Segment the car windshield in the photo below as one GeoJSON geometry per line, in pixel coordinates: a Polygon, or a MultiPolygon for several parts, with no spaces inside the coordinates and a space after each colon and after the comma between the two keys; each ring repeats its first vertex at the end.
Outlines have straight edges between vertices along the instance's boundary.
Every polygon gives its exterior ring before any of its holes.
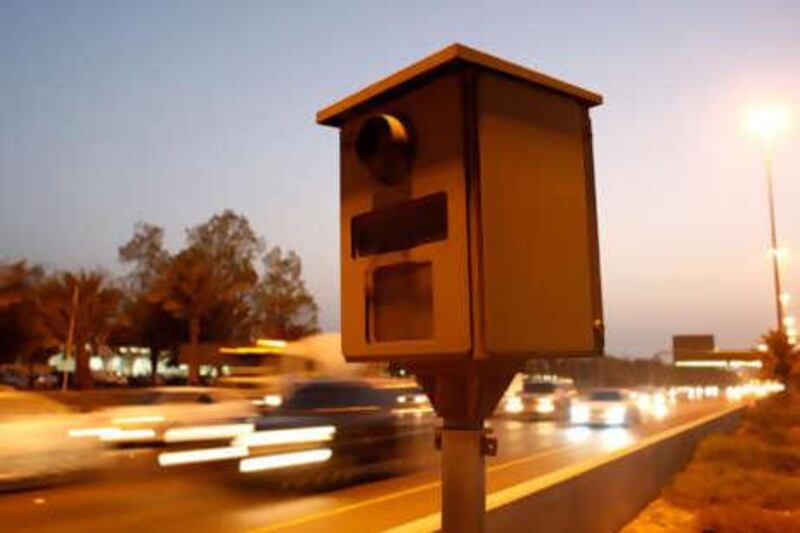
{"type": "Polygon", "coordinates": [[[288,400],[285,405],[287,409],[294,410],[322,409],[356,407],[380,407],[388,404],[386,395],[380,391],[367,386],[356,384],[319,383],[304,386],[296,390],[288,400]]]}
{"type": "Polygon", "coordinates": [[[611,391],[605,390],[603,391],[595,391],[589,394],[589,399],[592,401],[622,401],[624,397],[621,391],[611,391]]]}
{"type": "Polygon", "coordinates": [[[550,394],[554,393],[556,388],[554,383],[525,383],[523,386],[523,392],[530,394],[550,394]]]}

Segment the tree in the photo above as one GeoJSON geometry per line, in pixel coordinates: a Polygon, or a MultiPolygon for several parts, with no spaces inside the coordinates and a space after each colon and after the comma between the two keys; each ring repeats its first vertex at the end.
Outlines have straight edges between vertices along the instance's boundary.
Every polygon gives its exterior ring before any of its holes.
{"type": "Polygon", "coordinates": [[[121,263],[133,265],[125,284],[127,288],[121,319],[115,332],[115,338],[118,342],[146,346],[150,349],[151,381],[153,385],[157,384],[157,372],[159,357],[162,351],[168,349],[176,351],[181,341],[186,335],[184,324],[151,297],[157,282],[164,274],[170,262],[170,255],[163,247],[163,228],[143,222],[135,224],[134,234],[129,241],[118,249],[118,256],[121,263]]]}
{"type": "MultiPolygon", "coordinates": [[[[176,317],[184,320],[188,323],[189,343],[195,351],[202,339],[202,326],[213,310],[226,303],[234,301],[255,283],[255,272],[243,272],[237,278],[221,274],[217,266],[203,249],[193,247],[182,251],[172,259],[162,276],[157,281],[150,295],[151,301],[157,302],[167,311],[176,317]]],[[[200,376],[196,361],[191,361],[189,381],[195,384],[200,376]]]]}
{"type": "Polygon", "coordinates": [[[47,334],[41,327],[36,302],[36,295],[44,274],[42,267],[29,265],[25,260],[12,263],[0,264],[0,356],[4,362],[12,362],[33,364],[35,356],[41,354],[47,343],[47,334]]]}
{"type": "Polygon", "coordinates": [[[37,307],[44,329],[70,353],[74,350],[76,367],[75,376],[76,388],[91,388],[92,382],[87,344],[95,351],[104,343],[111,332],[118,314],[123,292],[109,284],[107,276],[99,271],[89,271],[81,270],[76,273],[62,272],[49,277],[42,282],[37,297],[37,307]]]}
{"type": "Polygon", "coordinates": [[[248,342],[251,338],[253,329],[253,318],[251,310],[252,290],[258,277],[255,267],[255,262],[264,249],[263,241],[252,228],[247,218],[229,209],[213,216],[207,221],[187,230],[187,247],[201,250],[213,266],[214,275],[222,286],[239,286],[241,290],[220,300],[210,308],[203,321],[204,336],[207,340],[248,342]]]}
{"type": "Polygon", "coordinates": [[[169,260],[170,256],[163,246],[163,231],[161,227],[144,222],[138,222],[134,228],[134,234],[129,241],[118,249],[118,258],[123,263],[133,265],[132,271],[128,275],[127,285],[134,293],[148,292],[155,282],[164,270],[169,260]]]}
{"type": "Polygon", "coordinates": [[[773,377],[778,380],[788,389],[793,367],[797,357],[794,346],[790,343],[787,334],[781,330],[771,330],[762,336],[763,341],[767,346],[766,358],[764,366],[768,371],[771,371],[773,377]]]}
{"type": "Polygon", "coordinates": [[[264,257],[265,274],[255,290],[254,301],[258,335],[289,340],[299,338],[319,331],[318,320],[318,307],[313,297],[306,287],[302,277],[302,266],[300,258],[293,250],[284,255],[279,247],[274,247],[264,257]]]}

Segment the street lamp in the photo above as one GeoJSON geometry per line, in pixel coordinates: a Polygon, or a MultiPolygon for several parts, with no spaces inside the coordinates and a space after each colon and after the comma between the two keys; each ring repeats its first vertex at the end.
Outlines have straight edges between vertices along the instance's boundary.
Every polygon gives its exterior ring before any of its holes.
{"type": "Polygon", "coordinates": [[[775,297],[777,316],[778,331],[784,333],[786,328],[783,305],[788,296],[782,293],[781,286],[779,258],[786,251],[779,249],[776,231],[772,169],[772,152],[775,142],[780,135],[788,129],[790,121],[790,110],[788,106],[781,104],[767,104],[750,109],[746,114],[744,120],[745,128],[762,142],[767,187],[770,224],[770,254],[772,258],[775,297]]]}

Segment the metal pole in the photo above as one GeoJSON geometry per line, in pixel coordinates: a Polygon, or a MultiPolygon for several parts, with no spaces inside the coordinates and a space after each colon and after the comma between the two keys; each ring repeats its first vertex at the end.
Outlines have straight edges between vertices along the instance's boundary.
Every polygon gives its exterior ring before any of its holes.
{"type": "MultiPolygon", "coordinates": [[[[69,325],[68,326],[67,340],[65,350],[62,390],[67,390],[68,375],[67,362],[72,358],[72,347],[74,340],[74,332],[76,320],[76,316],[79,298],[79,287],[77,283],[74,284],[71,305],[69,325]]],[[[77,365],[76,367],[76,376],[77,374],[77,365]]]]}
{"type": "Polygon", "coordinates": [[[442,532],[447,533],[482,533],[484,529],[485,505],[485,464],[482,445],[484,432],[482,428],[474,429],[449,429],[445,419],[445,425],[441,432],[442,458],[442,532]]]}
{"type": "Polygon", "coordinates": [[[765,155],[765,171],[767,184],[770,222],[770,237],[773,268],[774,288],[778,327],[776,330],[782,333],[785,331],[783,306],[781,300],[781,288],[780,269],[778,253],[778,243],[776,230],[772,170],[772,163],[770,153],[767,151],[765,155]]]}

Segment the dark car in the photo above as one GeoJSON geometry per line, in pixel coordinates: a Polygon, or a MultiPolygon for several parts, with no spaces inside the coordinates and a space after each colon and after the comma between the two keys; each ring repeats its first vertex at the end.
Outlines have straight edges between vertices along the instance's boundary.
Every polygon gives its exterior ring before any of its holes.
{"type": "Polygon", "coordinates": [[[277,480],[283,487],[310,489],[326,488],[346,483],[365,475],[390,471],[403,456],[405,448],[403,427],[392,411],[396,404],[395,396],[361,381],[312,380],[295,387],[277,413],[255,419],[255,432],[238,437],[234,445],[246,446],[250,455],[239,460],[239,471],[246,476],[277,480]]]}

